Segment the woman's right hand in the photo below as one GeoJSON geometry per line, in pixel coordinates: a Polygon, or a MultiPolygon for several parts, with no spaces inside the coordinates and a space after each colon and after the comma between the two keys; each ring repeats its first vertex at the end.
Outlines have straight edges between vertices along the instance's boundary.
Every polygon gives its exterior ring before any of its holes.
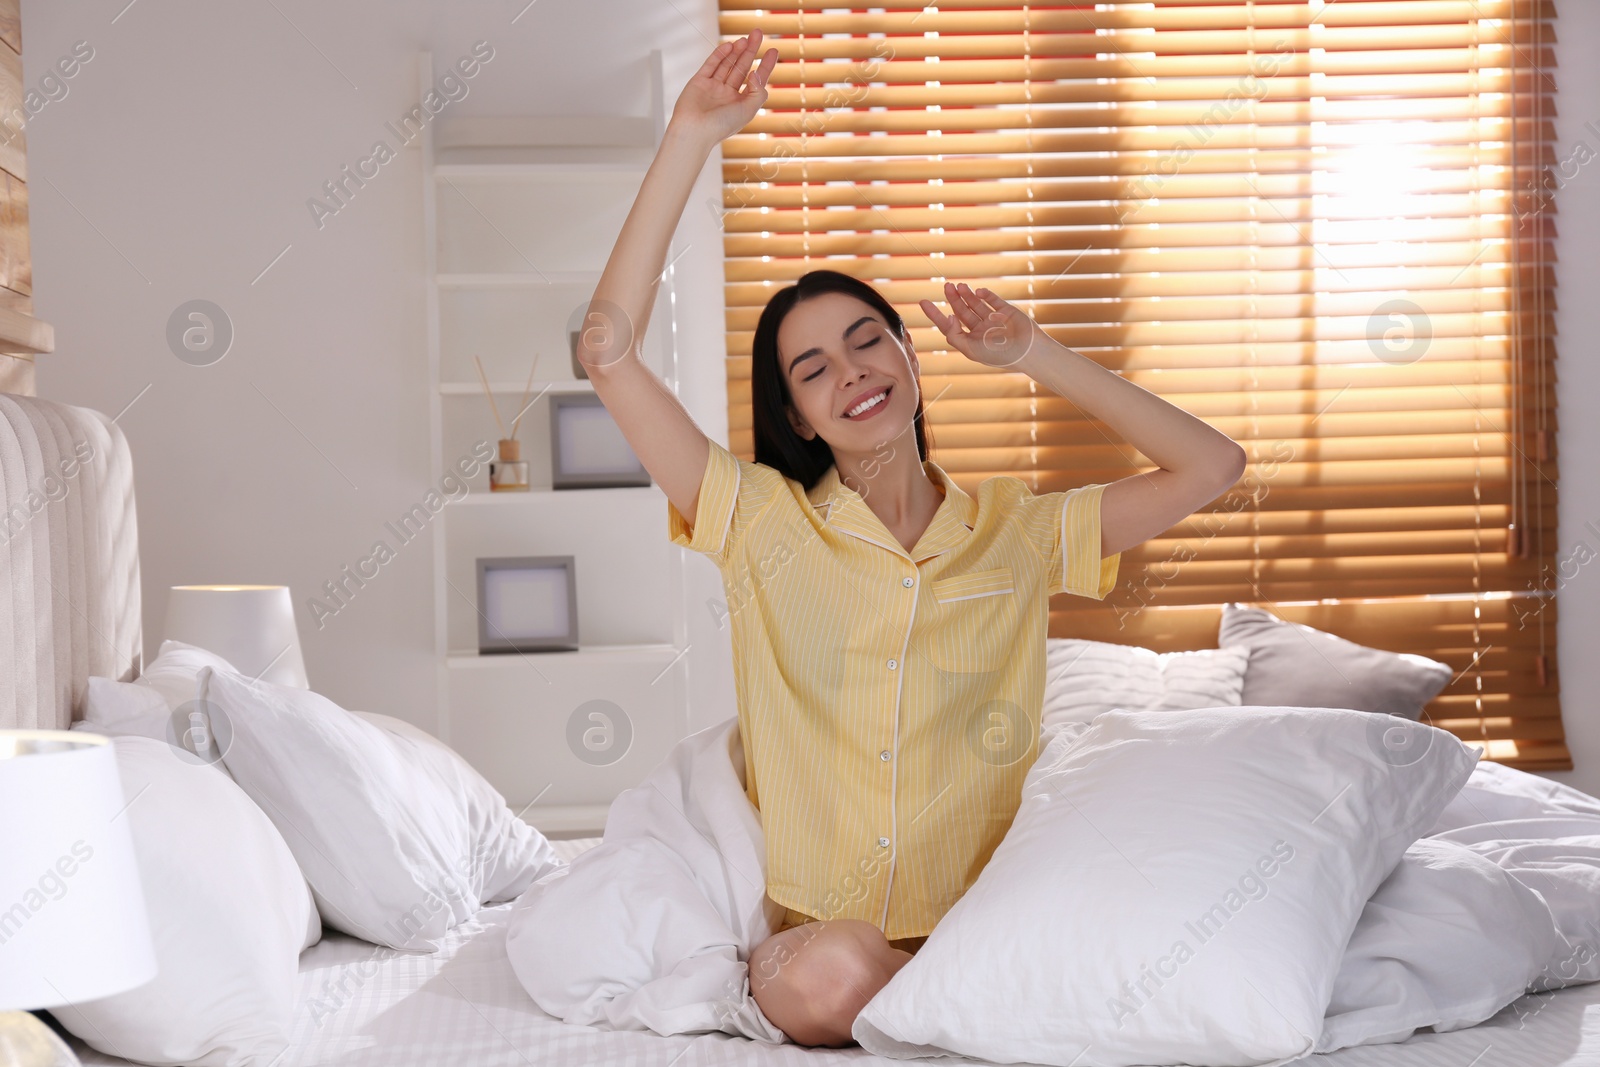
{"type": "Polygon", "coordinates": [[[763,33],[757,28],[749,36],[720,44],[684,88],[674,108],[672,124],[694,131],[716,143],[732,135],[749,123],[767,99],[767,81],[778,59],[777,50],[769,48],[753,72],[749,67],[759,51],[763,33]]]}

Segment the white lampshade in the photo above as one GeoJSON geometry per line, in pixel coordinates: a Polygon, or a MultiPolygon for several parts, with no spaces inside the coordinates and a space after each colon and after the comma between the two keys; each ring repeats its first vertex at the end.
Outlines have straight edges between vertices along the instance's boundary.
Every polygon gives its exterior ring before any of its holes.
{"type": "Polygon", "coordinates": [[[114,750],[106,737],[80,732],[29,730],[0,730],[0,910],[0,994],[0,1011],[46,1008],[101,998],[142,985],[156,977],[157,964],[148,921],[114,750]]]}
{"type": "Polygon", "coordinates": [[[259,585],[217,585],[209,586],[173,586],[170,590],[163,637],[199,647],[227,659],[242,675],[289,687],[309,688],[288,587],[259,585]]]}

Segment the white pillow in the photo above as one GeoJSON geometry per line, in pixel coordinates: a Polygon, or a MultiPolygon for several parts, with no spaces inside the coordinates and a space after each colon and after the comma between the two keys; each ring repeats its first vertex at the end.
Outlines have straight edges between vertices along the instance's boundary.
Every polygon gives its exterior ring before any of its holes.
{"type": "Polygon", "coordinates": [[[374,725],[311,691],[247,679],[234,672],[207,669],[201,673],[201,694],[213,713],[232,722],[232,744],[222,758],[235,779],[277,826],[307,876],[325,924],[377,944],[410,951],[435,951],[448,930],[475,914],[482,904],[514,899],[539,876],[560,864],[546,839],[508,809],[502,797],[456,753],[432,738],[420,739],[374,725]]]}
{"type": "Polygon", "coordinates": [[[1246,667],[1249,660],[1249,649],[1210,649],[1159,654],[1147,648],[1086,640],[1047,638],[1046,643],[1046,681],[1041,726],[1047,732],[1067,722],[1090,722],[1099,713],[1117,708],[1139,711],[1178,710],[1240,705],[1246,667]]]}
{"type": "Polygon", "coordinates": [[[1345,944],[1368,898],[1471,773],[1476,751],[1433,726],[1347,710],[1246,707],[1169,712],[1105,712],[1090,725],[1068,724],[1054,735],[1026,778],[1016,819],[975,883],[938,924],[920,950],[864,1008],[852,1028],[855,1038],[872,1053],[901,1058],[946,1052],[1002,1062],[1114,1067],[1138,1064],[1261,1064],[1312,1052],[1345,944]]]}
{"type": "Polygon", "coordinates": [[[113,741],[159,969],[154,981],[118,995],[51,1010],[64,1027],[101,1052],[151,1064],[232,1065],[270,1062],[286,1048],[290,1037],[299,954],[320,939],[321,926],[307,883],[277,829],[229,777],[181,760],[166,743],[142,737],[121,737],[113,741]]]}
{"type": "Polygon", "coordinates": [[[142,736],[169,742],[193,754],[197,762],[217,764],[229,739],[215,737],[194,719],[198,672],[206,666],[234,672],[228,661],[209,651],[169,639],[162,643],[157,656],[133,682],[125,683],[102,677],[89,677],[82,727],[111,737],[142,736]]]}

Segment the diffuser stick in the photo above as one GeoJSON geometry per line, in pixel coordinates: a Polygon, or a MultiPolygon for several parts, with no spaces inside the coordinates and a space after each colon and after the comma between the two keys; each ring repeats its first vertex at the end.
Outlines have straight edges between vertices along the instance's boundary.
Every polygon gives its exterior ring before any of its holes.
{"type": "Polygon", "coordinates": [[[535,372],[540,356],[537,352],[532,362],[527,382],[521,400],[519,410],[512,420],[510,436],[515,437],[520,420],[531,405],[528,400],[528,395],[530,391],[535,372]]]}
{"type": "Polygon", "coordinates": [[[474,362],[485,392],[486,399],[490,406],[497,424],[500,428],[502,440],[513,435],[506,433],[506,429],[493,398],[493,394],[479,357],[474,354],[474,362]]]}

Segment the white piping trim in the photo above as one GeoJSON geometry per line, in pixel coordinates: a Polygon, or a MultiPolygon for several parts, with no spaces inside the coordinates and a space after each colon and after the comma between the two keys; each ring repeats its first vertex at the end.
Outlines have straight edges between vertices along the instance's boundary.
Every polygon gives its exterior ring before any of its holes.
{"type": "Polygon", "coordinates": [[[935,596],[936,601],[940,603],[948,603],[987,596],[1010,594],[1015,593],[1015,586],[1003,589],[993,590],[956,596],[941,597],[935,596]]]}
{"type": "Polygon", "coordinates": [[[846,535],[855,537],[866,542],[888,550],[909,561],[909,554],[903,546],[897,545],[892,547],[864,534],[829,523],[831,528],[846,535]]]}
{"type": "Polygon", "coordinates": [[[898,767],[901,761],[899,746],[899,727],[901,715],[901,699],[906,660],[906,654],[915,619],[917,598],[913,598],[911,613],[899,658],[900,668],[897,672],[894,729],[892,748],[890,810],[891,825],[889,870],[879,928],[886,928],[899,843],[896,807],[898,776],[898,767]]]}
{"type": "Polygon", "coordinates": [[[1071,490],[1064,495],[1061,511],[1058,535],[1057,554],[1060,558],[1062,571],[1061,581],[1063,590],[1071,593],[1072,589],[1068,583],[1067,564],[1067,509],[1073,503],[1074,494],[1080,490],[1071,490]]]}
{"type": "Polygon", "coordinates": [[[722,527],[722,533],[715,552],[720,555],[724,550],[731,527],[731,522],[738,498],[742,477],[742,469],[735,463],[735,482],[733,491],[731,495],[726,517],[722,527]]]}

